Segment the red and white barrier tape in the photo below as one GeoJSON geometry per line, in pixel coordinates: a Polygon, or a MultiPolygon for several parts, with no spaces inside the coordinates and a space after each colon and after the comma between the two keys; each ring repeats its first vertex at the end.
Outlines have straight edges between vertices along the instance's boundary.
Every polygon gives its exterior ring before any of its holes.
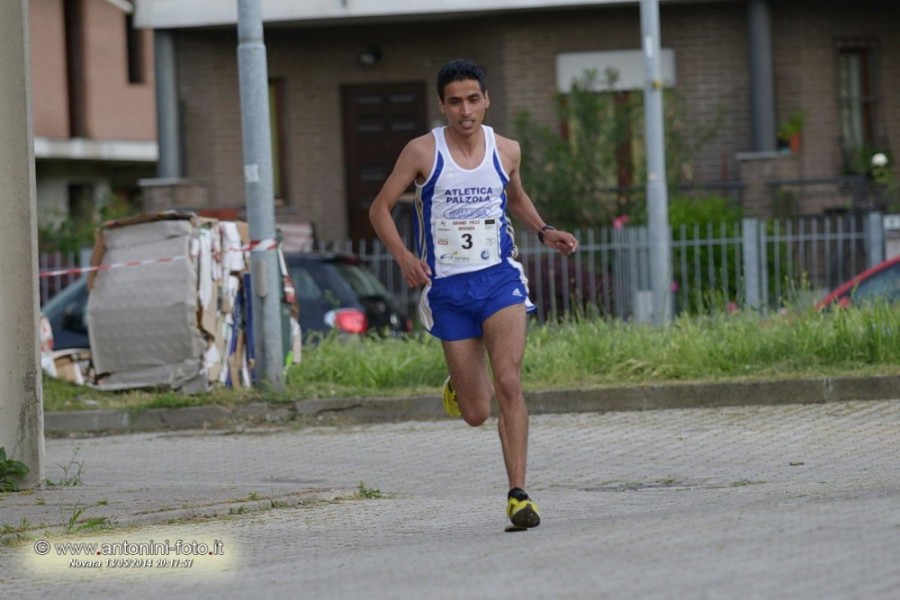
{"type": "Polygon", "coordinates": [[[168,257],[153,259],[108,264],[89,267],[77,268],[71,268],[47,271],[41,271],[38,276],[42,278],[46,277],[84,273],[95,271],[104,271],[116,268],[140,266],[150,264],[173,262],[186,259],[188,257],[182,256],[176,257],[168,257]]]}
{"type": "Polygon", "coordinates": [[[264,239],[262,240],[251,240],[249,245],[235,249],[237,250],[247,252],[247,251],[254,252],[258,252],[272,250],[277,248],[278,244],[275,239],[264,239]]]}
{"type": "MultiPolygon", "coordinates": [[[[151,264],[171,262],[180,260],[184,260],[188,257],[182,256],[176,257],[168,257],[110,264],[79,268],[70,268],[46,271],[41,271],[38,275],[42,278],[65,275],[85,273],[95,271],[103,271],[123,267],[131,267],[151,264]]],[[[235,248],[230,248],[229,251],[250,252],[258,252],[272,250],[277,248],[278,244],[275,239],[265,239],[261,240],[253,240],[246,246],[235,248]]]]}

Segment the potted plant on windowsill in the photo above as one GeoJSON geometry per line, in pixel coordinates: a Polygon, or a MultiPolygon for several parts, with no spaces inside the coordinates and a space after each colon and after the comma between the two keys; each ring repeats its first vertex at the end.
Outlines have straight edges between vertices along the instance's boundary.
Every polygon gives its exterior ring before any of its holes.
{"type": "Polygon", "coordinates": [[[805,110],[796,110],[778,127],[778,137],[781,142],[790,149],[791,153],[799,153],[801,146],[802,134],[807,114],[805,110]]]}

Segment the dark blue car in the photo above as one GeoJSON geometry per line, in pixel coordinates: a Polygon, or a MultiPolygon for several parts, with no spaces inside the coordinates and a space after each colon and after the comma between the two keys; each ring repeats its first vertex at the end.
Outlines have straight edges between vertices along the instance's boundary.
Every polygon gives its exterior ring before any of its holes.
{"type": "Polygon", "coordinates": [[[283,256],[294,287],[299,308],[299,321],[305,339],[334,330],[344,334],[358,334],[374,332],[390,335],[401,334],[412,330],[412,323],[393,296],[358,257],[349,254],[333,253],[287,253],[283,256]]]}
{"type": "MultiPolygon", "coordinates": [[[[352,255],[335,253],[287,253],[284,257],[299,309],[299,320],[305,341],[334,330],[344,334],[358,334],[373,332],[394,335],[412,331],[412,323],[390,292],[358,258],[352,255]]],[[[88,296],[87,277],[72,283],[47,302],[41,310],[52,328],[55,350],[90,347],[86,318],[88,296]]]]}
{"type": "Polygon", "coordinates": [[[86,318],[86,310],[88,297],[87,278],[83,277],[70,284],[41,307],[41,312],[48,320],[53,333],[54,349],[59,350],[74,348],[80,348],[85,349],[90,347],[86,318]]]}

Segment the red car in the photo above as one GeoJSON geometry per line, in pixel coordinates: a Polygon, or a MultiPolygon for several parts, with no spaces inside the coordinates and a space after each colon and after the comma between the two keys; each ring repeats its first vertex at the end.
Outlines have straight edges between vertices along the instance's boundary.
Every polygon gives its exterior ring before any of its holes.
{"type": "Polygon", "coordinates": [[[896,256],[881,263],[861,273],[837,288],[816,304],[816,308],[820,310],[836,304],[841,306],[860,305],[866,303],[878,301],[886,301],[890,303],[900,303],[900,256],[896,256]]]}

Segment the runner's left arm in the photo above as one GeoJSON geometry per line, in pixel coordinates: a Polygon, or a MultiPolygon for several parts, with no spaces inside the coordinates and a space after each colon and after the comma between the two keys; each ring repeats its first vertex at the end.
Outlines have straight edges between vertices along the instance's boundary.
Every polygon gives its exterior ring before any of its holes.
{"type": "MultiPolygon", "coordinates": [[[[524,189],[519,174],[520,169],[521,153],[519,144],[513,140],[503,139],[502,143],[498,138],[498,147],[512,168],[508,168],[510,181],[506,189],[508,211],[527,228],[537,234],[547,225],[538,212],[533,202],[524,189]]],[[[571,254],[578,248],[578,240],[570,233],[553,229],[544,231],[544,245],[551,247],[563,255],[571,254]]]]}

